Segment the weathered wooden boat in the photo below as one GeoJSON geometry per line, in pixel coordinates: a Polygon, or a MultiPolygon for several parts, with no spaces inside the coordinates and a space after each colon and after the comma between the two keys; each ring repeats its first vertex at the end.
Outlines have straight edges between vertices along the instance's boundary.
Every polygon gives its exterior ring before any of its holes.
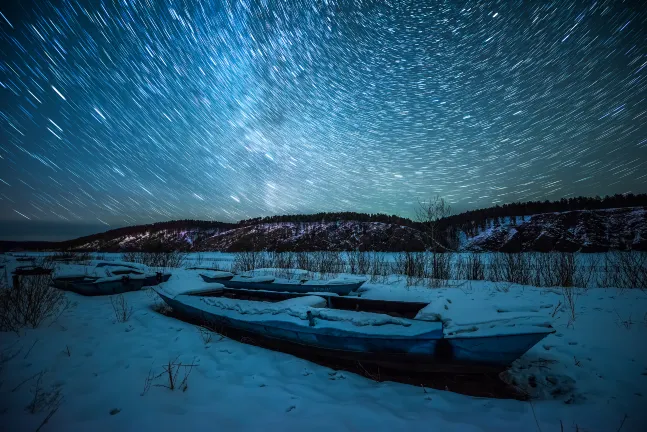
{"type": "Polygon", "coordinates": [[[365,281],[364,280],[356,281],[344,279],[334,279],[325,281],[321,280],[309,280],[305,279],[295,280],[284,279],[280,280],[273,277],[265,276],[250,277],[246,276],[236,276],[228,280],[218,280],[213,282],[222,283],[225,287],[230,288],[246,289],[270,291],[301,293],[326,292],[333,293],[340,295],[346,295],[353,291],[357,290],[365,281]]]}
{"type": "Polygon", "coordinates": [[[73,283],[89,283],[94,281],[98,279],[98,277],[97,277],[84,274],[80,275],[76,275],[56,276],[52,278],[52,285],[57,288],[65,290],[69,290],[70,285],[73,283]]]}
{"type": "Polygon", "coordinates": [[[156,286],[161,283],[168,281],[172,275],[171,273],[156,272],[155,274],[147,274],[143,286],[148,287],[156,286]]]}
{"type": "Polygon", "coordinates": [[[77,281],[68,283],[64,289],[84,295],[89,296],[119,294],[142,289],[146,281],[146,275],[125,275],[102,278],[98,278],[94,280],[89,280],[77,281]]]}
{"type": "Polygon", "coordinates": [[[373,364],[396,369],[421,372],[444,371],[457,371],[470,373],[502,370],[554,330],[549,325],[522,329],[517,333],[511,333],[509,328],[501,334],[491,333],[483,337],[467,333],[451,337],[444,335],[442,322],[415,319],[428,303],[389,301],[337,296],[332,294],[314,295],[217,287],[174,295],[160,289],[155,289],[161,298],[183,319],[222,330],[227,334],[231,331],[253,340],[260,345],[296,354],[313,355],[373,364]]]}
{"type": "Polygon", "coordinates": [[[222,271],[212,271],[208,273],[199,273],[200,277],[202,278],[204,282],[211,283],[220,283],[224,281],[231,280],[235,276],[233,273],[222,271]]]}
{"type": "Polygon", "coordinates": [[[21,276],[40,275],[48,275],[52,273],[52,269],[48,268],[44,268],[40,266],[18,266],[13,272],[13,274],[21,276]]]}

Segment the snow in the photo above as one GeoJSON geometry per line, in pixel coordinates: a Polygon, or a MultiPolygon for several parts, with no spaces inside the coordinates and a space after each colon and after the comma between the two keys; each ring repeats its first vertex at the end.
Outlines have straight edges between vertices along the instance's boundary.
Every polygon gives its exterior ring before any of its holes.
{"type": "MultiPolygon", "coordinates": [[[[152,307],[161,302],[151,289],[123,294],[134,313],[126,323],[116,322],[109,297],[84,297],[67,291],[65,295],[74,305],[55,320],[20,334],[0,333],[0,351],[4,363],[0,369],[0,420],[3,430],[36,430],[50,411],[46,409],[33,414],[24,408],[32,401],[36,375],[43,371],[41,383],[45,392],[60,391],[64,400],[41,431],[174,431],[178,430],[385,431],[562,431],[609,431],[642,432],[647,421],[645,402],[647,395],[647,296],[644,291],[598,288],[578,291],[573,322],[560,290],[470,281],[452,288],[405,287],[404,280],[393,276],[384,284],[364,283],[362,298],[381,298],[428,302],[438,307],[427,312],[438,313],[446,322],[464,325],[524,316],[551,321],[556,330],[517,361],[505,376],[534,396],[531,402],[470,397],[446,391],[389,382],[376,382],[352,373],[333,370],[296,357],[219,337],[205,344],[198,327],[155,312],[152,307]],[[144,393],[146,376],[163,372],[162,366],[175,358],[186,364],[195,363],[184,392],[155,385],[164,383],[162,376],[144,393]]],[[[173,277],[163,285],[164,292],[185,293],[195,289],[218,288],[220,284],[204,284],[196,271],[172,270],[173,277]]],[[[62,273],[77,271],[65,265],[60,268],[62,273]]],[[[306,310],[306,306],[291,306],[287,309],[306,310]]]]}
{"type": "Polygon", "coordinates": [[[319,296],[310,295],[308,296],[297,297],[279,302],[282,306],[286,307],[299,306],[303,306],[315,308],[326,307],[328,301],[324,298],[319,296]]]}
{"type": "Polygon", "coordinates": [[[449,337],[455,336],[468,337],[478,337],[513,334],[544,333],[551,324],[552,320],[535,307],[519,307],[505,308],[494,305],[475,305],[470,302],[457,302],[455,306],[451,301],[446,298],[431,303],[416,314],[416,319],[431,321],[441,321],[444,325],[444,336],[449,337]]]}
{"type": "Polygon", "coordinates": [[[202,271],[201,274],[207,277],[212,278],[224,278],[232,276],[234,276],[234,274],[230,272],[222,271],[202,271]]]}
{"type": "Polygon", "coordinates": [[[181,295],[176,298],[185,304],[230,318],[245,321],[271,324],[279,326],[287,324],[305,329],[310,329],[308,311],[316,319],[318,331],[343,332],[348,335],[357,334],[379,336],[415,336],[442,329],[441,323],[419,322],[407,319],[391,317],[387,315],[367,312],[358,312],[342,310],[322,309],[307,306],[298,302],[282,302],[272,303],[256,301],[243,301],[220,297],[203,297],[191,295],[181,295]]]}

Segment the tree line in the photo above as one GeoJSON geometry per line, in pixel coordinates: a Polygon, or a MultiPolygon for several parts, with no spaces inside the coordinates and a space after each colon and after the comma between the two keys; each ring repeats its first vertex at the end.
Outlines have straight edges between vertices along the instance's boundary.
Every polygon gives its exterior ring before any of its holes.
{"type": "MultiPolygon", "coordinates": [[[[612,196],[598,197],[582,197],[564,198],[558,201],[533,201],[512,203],[474,210],[440,218],[436,224],[438,230],[445,232],[441,237],[454,238],[460,231],[473,236],[491,224],[501,224],[508,218],[509,223],[514,224],[521,222],[525,216],[543,213],[589,210],[597,210],[627,207],[647,207],[647,194],[617,194],[612,196]]],[[[425,229],[426,223],[398,216],[377,213],[337,212],[322,212],[313,214],[280,215],[253,218],[231,223],[225,222],[184,219],[120,228],[56,244],[60,248],[72,248],[84,244],[107,241],[120,237],[137,235],[143,232],[158,232],[164,230],[178,233],[184,231],[205,231],[200,235],[207,235],[211,232],[216,232],[260,224],[279,223],[324,223],[348,221],[367,222],[375,222],[405,226],[421,230],[425,229]]]]}

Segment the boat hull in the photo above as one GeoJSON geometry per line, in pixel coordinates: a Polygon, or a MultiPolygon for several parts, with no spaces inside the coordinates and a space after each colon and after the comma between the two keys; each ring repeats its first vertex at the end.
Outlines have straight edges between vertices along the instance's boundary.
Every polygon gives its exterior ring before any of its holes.
{"type": "Polygon", "coordinates": [[[125,280],[120,280],[101,282],[91,282],[87,283],[81,282],[75,282],[69,283],[65,289],[83,295],[90,296],[109,295],[120,294],[128,292],[141,290],[144,285],[146,279],[123,279],[125,280]]]}
{"type": "Polygon", "coordinates": [[[540,333],[469,338],[444,338],[441,330],[414,336],[377,336],[366,334],[348,334],[344,332],[318,332],[316,328],[309,329],[283,322],[258,322],[236,319],[190,305],[181,301],[181,296],[173,298],[158,291],[161,298],[183,319],[223,331],[229,336],[232,330],[245,341],[252,339],[254,344],[307,357],[314,355],[336,359],[366,362],[395,369],[423,372],[435,372],[440,371],[470,373],[477,373],[503,370],[549,333],[540,333]]]}
{"type": "Polygon", "coordinates": [[[234,275],[229,276],[217,277],[210,277],[206,275],[202,274],[200,274],[200,276],[204,282],[209,283],[221,283],[224,281],[228,281],[234,277],[234,275]]]}
{"type": "Polygon", "coordinates": [[[287,284],[272,282],[250,282],[230,280],[218,280],[214,282],[222,283],[225,287],[242,289],[300,293],[308,293],[321,292],[334,293],[340,295],[346,295],[353,291],[357,290],[364,282],[360,282],[345,284],[317,285],[315,284],[287,284]]]}
{"type": "Polygon", "coordinates": [[[148,287],[156,286],[157,285],[164,282],[167,282],[170,278],[172,274],[168,273],[159,273],[155,275],[148,276],[144,279],[144,283],[143,286],[148,287]]]}

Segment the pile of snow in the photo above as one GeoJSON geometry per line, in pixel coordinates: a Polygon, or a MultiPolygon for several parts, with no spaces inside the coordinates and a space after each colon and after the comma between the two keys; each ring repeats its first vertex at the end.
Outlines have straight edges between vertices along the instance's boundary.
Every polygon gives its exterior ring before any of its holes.
{"type": "Polygon", "coordinates": [[[441,321],[444,325],[443,329],[445,337],[477,337],[512,334],[545,333],[551,326],[551,320],[544,314],[539,313],[539,309],[524,307],[503,308],[496,305],[479,306],[471,305],[461,305],[454,307],[450,299],[442,299],[431,303],[419,311],[414,319],[430,321],[441,321]]]}

